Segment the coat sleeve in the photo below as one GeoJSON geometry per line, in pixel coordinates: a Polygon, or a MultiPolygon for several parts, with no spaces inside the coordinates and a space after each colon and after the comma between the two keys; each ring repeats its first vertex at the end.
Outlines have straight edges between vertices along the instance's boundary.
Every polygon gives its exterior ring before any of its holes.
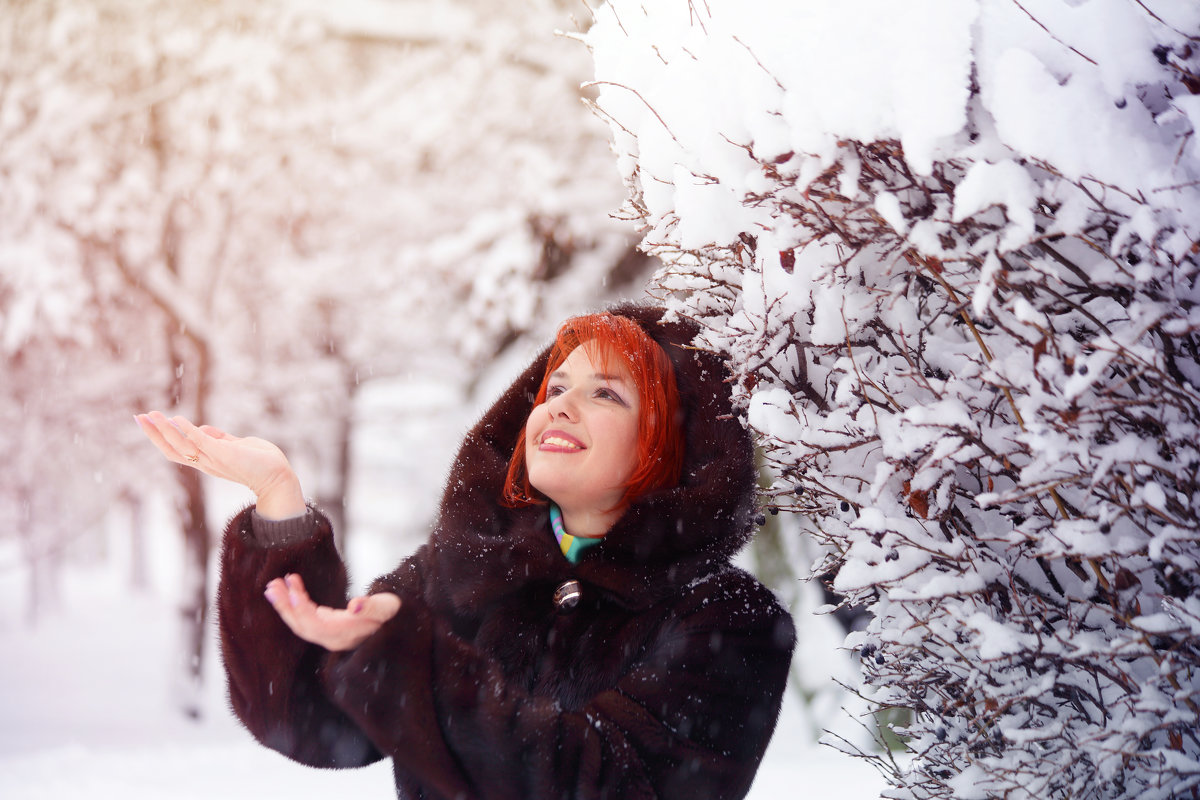
{"type": "Polygon", "coordinates": [[[310,595],[318,604],[341,607],[346,604],[347,575],[333,542],[332,531],[324,516],[316,513],[313,534],[283,546],[263,547],[254,543],[250,508],[235,516],[227,528],[223,542],[217,607],[222,656],[227,676],[229,699],[234,713],[261,743],[301,763],[324,767],[357,767],[379,759],[381,755],[355,721],[325,695],[318,673],[328,655],[325,649],[299,639],[286,626],[262,594],[269,580],[291,573],[300,574],[310,595]]]}
{"type": "Polygon", "coordinates": [[[578,711],[565,711],[552,700],[507,682],[497,664],[445,628],[418,597],[404,596],[399,614],[353,652],[331,658],[325,676],[341,705],[379,748],[441,797],[504,800],[511,798],[741,798],[748,790],[775,725],[795,638],[791,619],[767,590],[740,572],[730,581],[711,581],[693,590],[674,608],[671,619],[615,687],[592,696],[578,711]]]}

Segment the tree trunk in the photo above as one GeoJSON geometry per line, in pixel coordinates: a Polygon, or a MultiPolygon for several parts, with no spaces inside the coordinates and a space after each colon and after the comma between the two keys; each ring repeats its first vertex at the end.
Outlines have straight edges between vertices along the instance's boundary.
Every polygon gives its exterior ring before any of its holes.
{"type": "Polygon", "coordinates": [[[63,545],[60,530],[56,527],[54,533],[44,529],[39,536],[33,513],[33,493],[26,484],[17,491],[19,516],[16,522],[18,539],[21,545],[21,552],[27,568],[28,586],[25,616],[27,625],[31,628],[36,627],[47,612],[61,607],[61,562],[63,545]]]}
{"type": "MultiPolygon", "coordinates": [[[[203,474],[188,466],[180,465],[177,476],[182,492],[179,514],[184,543],[183,593],[180,606],[183,642],[179,694],[180,709],[190,718],[197,719],[202,715],[201,697],[209,596],[208,566],[212,543],[207,517],[206,493],[203,474]]],[[[209,386],[208,353],[205,342],[193,336],[185,336],[184,348],[172,348],[175,363],[173,395],[177,405],[183,406],[184,380],[191,378],[192,405],[190,417],[197,425],[205,423],[209,386]],[[190,345],[194,350],[189,357],[179,351],[190,345]]]]}
{"type": "Polygon", "coordinates": [[[40,616],[41,584],[40,566],[33,531],[30,491],[23,484],[17,493],[19,514],[16,524],[16,531],[21,544],[22,556],[26,564],[28,577],[28,587],[25,614],[27,625],[32,628],[36,626],[40,616]]]}
{"type": "Polygon", "coordinates": [[[318,503],[329,518],[333,528],[336,547],[345,556],[348,536],[346,510],[352,470],[352,439],[354,427],[354,401],[358,386],[353,368],[347,365],[341,411],[339,415],[336,437],[336,461],[331,480],[322,489],[318,496],[318,503]]]}
{"type": "Polygon", "coordinates": [[[145,505],[141,497],[132,491],[128,490],[122,493],[122,499],[129,510],[130,552],[130,569],[129,574],[130,588],[136,593],[145,592],[149,587],[149,574],[146,553],[146,534],[145,505]]]}
{"type": "Polygon", "coordinates": [[[180,466],[177,478],[183,490],[180,517],[185,549],[183,594],[180,608],[183,640],[180,697],[181,707],[186,716],[197,720],[201,715],[201,691],[203,684],[203,668],[208,601],[208,564],[211,546],[206,514],[206,495],[202,474],[189,467],[180,466]]]}

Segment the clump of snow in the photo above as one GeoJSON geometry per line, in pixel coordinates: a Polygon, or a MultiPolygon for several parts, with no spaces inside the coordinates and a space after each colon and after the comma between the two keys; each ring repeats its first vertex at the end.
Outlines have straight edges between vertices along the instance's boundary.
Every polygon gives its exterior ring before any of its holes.
{"type": "Polygon", "coordinates": [[[830,3],[761,0],[647,3],[610,0],[587,36],[596,66],[597,110],[607,120],[643,248],[665,260],[656,284],[667,302],[705,327],[698,343],[729,355],[748,424],[759,433],[773,478],[764,501],[802,514],[800,527],[827,546],[829,556],[814,567],[853,603],[869,605],[873,621],[847,644],[860,648],[871,701],[914,714],[905,731],[915,761],[888,771],[898,796],[1161,797],[1191,790],[1200,771],[1196,693],[1200,662],[1193,601],[1200,589],[1200,255],[1200,5],[1162,0],[979,0],[830,3]]]}

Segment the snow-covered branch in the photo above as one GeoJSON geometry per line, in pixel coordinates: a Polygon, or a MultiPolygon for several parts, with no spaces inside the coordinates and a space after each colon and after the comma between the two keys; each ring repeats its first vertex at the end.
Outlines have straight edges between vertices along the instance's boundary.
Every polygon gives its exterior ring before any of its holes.
{"type": "Polygon", "coordinates": [[[923,2],[918,4],[733,2],[643,4],[614,0],[588,38],[629,197],[627,212],[644,229],[643,247],[668,262],[657,283],[672,306],[705,324],[701,344],[729,354],[747,421],[759,434],[773,478],[764,502],[804,515],[803,527],[827,547],[816,568],[850,604],[869,605],[874,621],[848,642],[862,654],[866,695],[880,708],[907,708],[911,765],[890,769],[896,797],[1168,797],[1200,786],[1200,633],[1192,621],[1200,604],[1200,149],[1200,10],[1171,3],[923,2]]]}

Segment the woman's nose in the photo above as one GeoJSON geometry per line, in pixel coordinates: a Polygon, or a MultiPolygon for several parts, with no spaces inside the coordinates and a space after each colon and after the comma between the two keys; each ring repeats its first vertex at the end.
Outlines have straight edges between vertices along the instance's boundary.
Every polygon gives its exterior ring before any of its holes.
{"type": "Polygon", "coordinates": [[[567,390],[551,397],[547,402],[546,406],[551,418],[564,417],[571,419],[575,419],[576,409],[574,395],[572,390],[567,390]]]}

